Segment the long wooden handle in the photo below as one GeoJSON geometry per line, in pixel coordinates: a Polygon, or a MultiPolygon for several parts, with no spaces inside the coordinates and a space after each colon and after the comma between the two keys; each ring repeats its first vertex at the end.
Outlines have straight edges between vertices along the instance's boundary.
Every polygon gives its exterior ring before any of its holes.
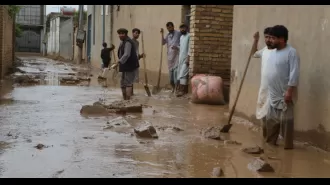
{"type": "Polygon", "coordinates": [[[160,85],[161,72],[162,66],[163,50],[163,44],[161,40],[161,47],[160,62],[159,71],[157,85],[156,87],[159,89],[160,85]]]}
{"type": "MultiPolygon", "coordinates": [[[[113,55],[114,62],[116,65],[117,62],[114,48],[112,51],[113,55]]],[[[118,71],[118,65],[116,68],[115,66],[115,70],[118,71]]],[[[111,66],[114,66],[112,65],[110,66],[109,67],[110,70],[111,66]]]]}
{"type": "MultiPolygon", "coordinates": [[[[143,56],[142,60],[143,59],[144,70],[145,76],[145,83],[147,86],[148,82],[147,73],[146,64],[145,57],[143,56]]],[[[144,54],[144,45],[143,32],[141,32],[141,38],[142,52],[144,54]]]]}
{"type": "Polygon", "coordinates": [[[228,125],[232,124],[231,123],[232,118],[237,104],[240,94],[245,78],[249,65],[251,58],[253,54],[253,46],[252,46],[248,60],[246,64],[245,70],[243,74],[243,75],[239,88],[239,90],[238,90],[236,98],[232,108],[231,108],[228,121],[228,125]]]}

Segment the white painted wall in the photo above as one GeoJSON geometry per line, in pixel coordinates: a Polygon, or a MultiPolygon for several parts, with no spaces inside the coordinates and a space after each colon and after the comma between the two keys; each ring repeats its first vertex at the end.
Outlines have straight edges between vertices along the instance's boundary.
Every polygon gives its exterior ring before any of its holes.
{"type": "Polygon", "coordinates": [[[60,17],[56,17],[50,21],[50,30],[48,40],[48,45],[47,54],[54,55],[60,54],[59,53],[59,41],[60,35],[59,31],[60,21],[60,17]]]}

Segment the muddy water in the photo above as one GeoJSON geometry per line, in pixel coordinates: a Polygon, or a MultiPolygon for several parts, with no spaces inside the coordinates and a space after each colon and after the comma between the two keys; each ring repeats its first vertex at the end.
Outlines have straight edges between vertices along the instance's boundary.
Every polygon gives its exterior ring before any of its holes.
{"type": "MultiPolygon", "coordinates": [[[[293,151],[285,151],[281,148],[269,148],[268,154],[276,159],[269,161],[275,169],[275,173],[269,174],[252,172],[246,167],[254,156],[242,153],[241,148],[247,146],[253,146],[260,143],[259,133],[250,131],[244,124],[233,125],[231,132],[224,137],[243,143],[240,145],[224,145],[223,141],[208,140],[200,137],[200,129],[210,126],[217,126],[224,121],[224,113],[227,107],[198,105],[191,104],[187,99],[176,99],[167,92],[163,92],[149,98],[145,96],[143,88],[137,87],[135,91],[135,99],[139,99],[142,104],[149,105],[141,114],[129,114],[124,116],[131,126],[113,130],[104,128],[109,121],[121,115],[115,115],[104,117],[82,117],[79,112],[82,105],[91,104],[100,99],[104,99],[110,102],[121,98],[118,84],[110,84],[98,83],[95,74],[88,86],[59,85],[59,77],[74,73],[70,65],[59,65],[55,62],[37,57],[36,61],[44,61],[42,71],[33,69],[37,66],[32,64],[24,69],[30,73],[43,73],[45,77],[43,82],[39,85],[29,86],[18,86],[13,88],[9,82],[3,83],[0,91],[2,96],[0,107],[0,177],[51,177],[56,178],[73,177],[210,177],[214,167],[222,167],[226,177],[329,177],[330,161],[327,154],[299,144],[293,151]],[[131,134],[135,126],[141,125],[144,120],[153,124],[157,129],[159,139],[149,140],[137,138],[131,134]],[[171,129],[159,129],[168,126],[176,126],[184,131],[175,131],[171,129]],[[40,150],[33,147],[40,143],[47,146],[40,150]]],[[[31,62],[31,58],[25,58],[26,62],[31,62]]]]}

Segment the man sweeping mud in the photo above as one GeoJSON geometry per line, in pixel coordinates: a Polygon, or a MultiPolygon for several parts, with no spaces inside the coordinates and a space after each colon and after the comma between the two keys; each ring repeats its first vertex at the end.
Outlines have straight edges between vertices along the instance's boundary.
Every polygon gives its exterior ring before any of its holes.
{"type": "MultiPolygon", "coordinates": [[[[135,46],[136,52],[138,59],[139,60],[145,56],[142,52],[142,54],[139,54],[139,43],[138,39],[140,35],[141,32],[140,29],[136,28],[135,27],[132,31],[133,38],[132,39],[133,42],[135,46]]],[[[139,70],[136,70],[135,84],[136,83],[140,82],[139,81],[139,70]]],[[[133,88],[134,90],[133,84],[132,87],[132,95],[134,95],[134,91],[133,88]]]]}
{"type": "MultiPolygon", "coordinates": [[[[259,38],[259,32],[258,32],[254,34],[253,53],[254,53],[253,57],[256,58],[261,58],[261,80],[258,97],[257,103],[256,114],[256,118],[260,120],[265,120],[269,106],[268,95],[267,70],[266,72],[267,66],[267,65],[270,53],[273,49],[271,46],[270,37],[270,33],[271,27],[269,27],[264,30],[264,39],[266,46],[263,48],[257,51],[259,38]]],[[[262,121],[263,132],[263,136],[265,140],[266,138],[266,123],[262,121]]]]}
{"type": "Polygon", "coordinates": [[[277,49],[270,53],[267,63],[266,71],[268,84],[269,107],[267,115],[265,119],[266,125],[266,135],[267,137],[266,142],[271,144],[276,145],[280,131],[282,132],[284,139],[284,149],[293,149],[293,133],[294,129],[293,108],[293,92],[296,88],[298,84],[299,74],[299,66],[300,60],[295,49],[287,44],[288,36],[288,32],[287,28],[281,25],[276,25],[269,31],[271,48],[277,49]]]}
{"type": "Polygon", "coordinates": [[[139,67],[138,57],[136,51],[135,45],[133,41],[128,37],[128,33],[127,29],[122,28],[117,30],[117,32],[121,41],[121,42],[118,49],[118,56],[119,60],[117,64],[113,65],[112,68],[115,68],[118,64],[119,66],[119,72],[122,72],[121,80],[120,83],[122,91],[123,98],[124,100],[128,100],[131,98],[132,94],[132,87],[135,80],[137,71],[139,67]]]}
{"type": "Polygon", "coordinates": [[[179,52],[180,38],[181,34],[179,31],[175,30],[174,29],[174,25],[172,22],[168,22],[166,25],[166,27],[169,33],[167,34],[165,38],[164,37],[164,31],[161,27],[162,41],[163,45],[167,44],[167,56],[169,73],[170,79],[170,83],[172,87],[172,94],[175,90],[175,87],[177,83],[177,67],[179,59],[179,52]]]}
{"type": "Polygon", "coordinates": [[[103,63],[102,68],[108,68],[111,61],[111,51],[115,49],[115,46],[112,44],[110,48],[107,48],[107,43],[105,42],[102,44],[103,48],[101,51],[101,55],[102,63],[102,65],[103,63]]]}

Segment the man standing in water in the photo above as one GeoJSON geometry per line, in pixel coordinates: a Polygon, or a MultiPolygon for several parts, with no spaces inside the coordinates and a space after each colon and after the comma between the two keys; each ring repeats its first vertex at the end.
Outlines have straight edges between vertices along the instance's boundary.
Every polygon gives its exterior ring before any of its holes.
{"type": "Polygon", "coordinates": [[[178,72],[178,76],[179,84],[177,96],[182,96],[188,92],[188,77],[189,73],[190,47],[189,45],[190,41],[190,35],[187,31],[187,25],[183,24],[180,27],[180,31],[182,35],[180,38],[180,52],[179,57],[178,72]]]}
{"type": "Polygon", "coordinates": [[[277,49],[270,53],[266,68],[267,74],[269,102],[269,109],[266,117],[267,135],[266,142],[276,146],[279,133],[282,132],[284,139],[284,149],[293,149],[294,116],[293,113],[293,92],[296,88],[298,84],[299,74],[299,66],[300,60],[295,49],[287,44],[288,36],[288,31],[286,27],[282,25],[276,25],[269,31],[271,47],[277,49]]]}
{"type": "MultiPolygon", "coordinates": [[[[134,28],[132,31],[133,38],[132,39],[133,42],[135,46],[137,57],[138,55],[138,60],[139,60],[144,57],[144,56],[143,52],[142,54],[139,54],[139,43],[138,39],[141,32],[138,28],[134,28]]],[[[136,72],[135,81],[133,82],[138,83],[139,81],[139,69],[138,69],[134,72],[136,72]]],[[[134,88],[132,84],[132,95],[134,95],[133,91],[134,92],[133,88],[134,88]]]]}
{"type": "Polygon", "coordinates": [[[117,32],[121,41],[121,42],[118,49],[118,56],[119,60],[117,64],[113,65],[112,68],[115,68],[118,64],[119,66],[119,72],[122,72],[121,81],[120,83],[122,91],[123,99],[128,101],[131,97],[132,93],[132,87],[135,80],[136,74],[136,70],[138,70],[139,66],[138,57],[137,57],[135,45],[133,41],[128,37],[128,33],[127,29],[122,28],[117,30],[117,32]]]}
{"type": "Polygon", "coordinates": [[[167,44],[167,56],[169,73],[170,79],[170,83],[172,87],[172,94],[175,90],[175,87],[177,83],[177,66],[179,59],[179,52],[180,38],[181,34],[179,31],[175,30],[174,29],[174,25],[172,22],[168,22],[166,25],[166,27],[169,33],[167,34],[165,38],[164,37],[164,31],[161,27],[162,41],[163,45],[167,44]]]}
{"type": "Polygon", "coordinates": [[[101,57],[103,65],[102,69],[103,68],[108,68],[109,65],[111,61],[111,52],[114,48],[115,50],[115,46],[112,44],[111,48],[107,48],[107,43],[105,42],[102,44],[103,48],[101,51],[101,57]]]}
{"type": "Polygon", "coordinates": [[[260,50],[257,51],[259,38],[259,32],[256,32],[254,35],[253,51],[252,52],[254,53],[253,57],[256,58],[261,58],[261,80],[258,97],[257,103],[256,114],[256,118],[263,121],[262,122],[263,134],[264,139],[266,139],[267,130],[266,129],[265,117],[266,117],[269,106],[268,95],[268,88],[266,67],[270,53],[273,49],[271,47],[270,37],[269,32],[270,34],[271,27],[269,27],[264,30],[264,39],[266,46],[260,50]]]}

